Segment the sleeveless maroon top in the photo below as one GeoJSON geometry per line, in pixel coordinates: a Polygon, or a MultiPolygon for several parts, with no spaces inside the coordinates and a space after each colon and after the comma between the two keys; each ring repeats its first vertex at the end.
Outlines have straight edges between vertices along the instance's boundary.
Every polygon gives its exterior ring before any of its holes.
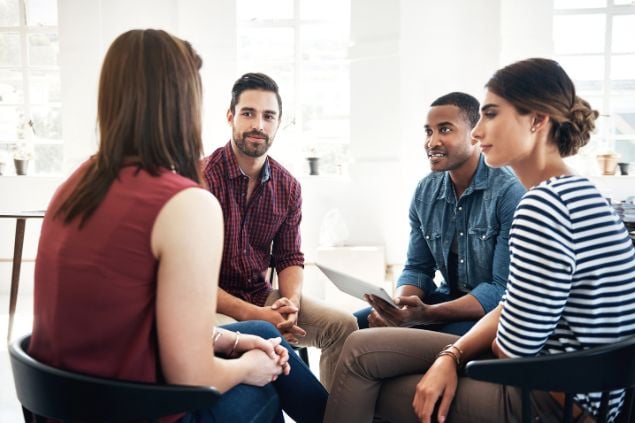
{"type": "Polygon", "coordinates": [[[52,366],[103,377],[148,382],[162,382],[156,329],[155,308],[158,262],[151,252],[151,233],[157,215],[168,200],[183,189],[198,186],[191,180],[164,169],[157,178],[135,165],[124,166],[99,207],[80,231],[78,218],[66,226],[61,219],[54,219],[53,215],[68,192],[77,185],[86,167],[84,163],[58,190],[52,200],[43,223],[35,266],[34,309],[34,322],[29,352],[33,357],[52,366]]]}

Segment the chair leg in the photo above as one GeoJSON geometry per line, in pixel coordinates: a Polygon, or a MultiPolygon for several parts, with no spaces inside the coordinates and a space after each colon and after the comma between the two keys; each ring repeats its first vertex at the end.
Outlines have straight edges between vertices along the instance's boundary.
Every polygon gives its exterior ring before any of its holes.
{"type": "Polygon", "coordinates": [[[527,389],[522,389],[522,419],[523,423],[531,423],[531,406],[530,391],[527,389]]]}
{"type": "Polygon", "coordinates": [[[565,423],[569,423],[572,421],[573,401],[573,394],[567,393],[565,396],[564,411],[563,422],[565,423]]]}
{"type": "Polygon", "coordinates": [[[308,355],[308,351],[307,347],[294,347],[294,348],[298,355],[301,359],[307,366],[308,367],[310,367],[309,359],[308,355]]]}

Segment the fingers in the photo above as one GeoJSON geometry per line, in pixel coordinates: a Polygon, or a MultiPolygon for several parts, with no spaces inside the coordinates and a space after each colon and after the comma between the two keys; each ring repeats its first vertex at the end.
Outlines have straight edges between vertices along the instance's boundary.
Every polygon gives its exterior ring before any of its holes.
{"type": "Polygon", "coordinates": [[[295,312],[297,312],[299,309],[292,301],[285,297],[281,297],[272,304],[271,307],[274,310],[278,310],[278,312],[280,308],[285,306],[289,307],[296,308],[295,312]]]}
{"type": "Polygon", "coordinates": [[[446,420],[448,412],[454,396],[454,392],[449,392],[446,390],[441,400],[438,410],[437,419],[439,423],[444,423],[446,420]]]}
{"type": "Polygon", "coordinates": [[[282,304],[275,308],[272,304],[272,309],[283,315],[297,314],[299,310],[298,307],[292,304],[282,304]]]}
{"type": "Polygon", "coordinates": [[[372,327],[385,327],[389,326],[388,322],[374,310],[369,314],[368,318],[369,326],[372,327]]]}
{"type": "Polygon", "coordinates": [[[424,304],[423,303],[421,299],[417,296],[415,295],[411,295],[413,296],[402,296],[395,298],[395,303],[399,305],[403,305],[411,307],[419,307],[424,304]]]}
{"type": "Polygon", "coordinates": [[[293,345],[297,345],[299,342],[297,338],[292,334],[288,332],[283,333],[283,336],[287,342],[293,345]]]}

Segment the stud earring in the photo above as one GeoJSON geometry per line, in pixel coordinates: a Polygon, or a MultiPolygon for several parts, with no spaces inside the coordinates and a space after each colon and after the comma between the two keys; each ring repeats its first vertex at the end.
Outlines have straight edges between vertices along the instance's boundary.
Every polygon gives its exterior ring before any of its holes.
{"type": "Polygon", "coordinates": [[[535,127],[531,127],[530,130],[530,132],[534,133],[536,130],[536,128],[535,127]]]}

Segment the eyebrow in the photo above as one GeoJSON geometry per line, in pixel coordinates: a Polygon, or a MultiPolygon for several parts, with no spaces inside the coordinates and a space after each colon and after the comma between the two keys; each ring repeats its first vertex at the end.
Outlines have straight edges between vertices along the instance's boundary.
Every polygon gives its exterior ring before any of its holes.
{"type": "MultiPolygon", "coordinates": [[[[257,111],[255,108],[246,106],[245,107],[241,107],[240,110],[242,112],[247,111],[251,112],[255,112],[257,111]]],[[[272,115],[277,115],[277,111],[271,110],[264,110],[263,113],[274,114],[272,115]]]]}
{"type": "MultiPolygon", "coordinates": [[[[436,127],[449,126],[457,126],[452,122],[448,121],[444,121],[437,124],[436,127]]],[[[424,128],[431,128],[431,126],[425,123],[424,128]]]]}
{"type": "Polygon", "coordinates": [[[495,104],[486,104],[481,107],[481,112],[483,112],[489,109],[493,108],[497,108],[499,106],[495,104]]]}

